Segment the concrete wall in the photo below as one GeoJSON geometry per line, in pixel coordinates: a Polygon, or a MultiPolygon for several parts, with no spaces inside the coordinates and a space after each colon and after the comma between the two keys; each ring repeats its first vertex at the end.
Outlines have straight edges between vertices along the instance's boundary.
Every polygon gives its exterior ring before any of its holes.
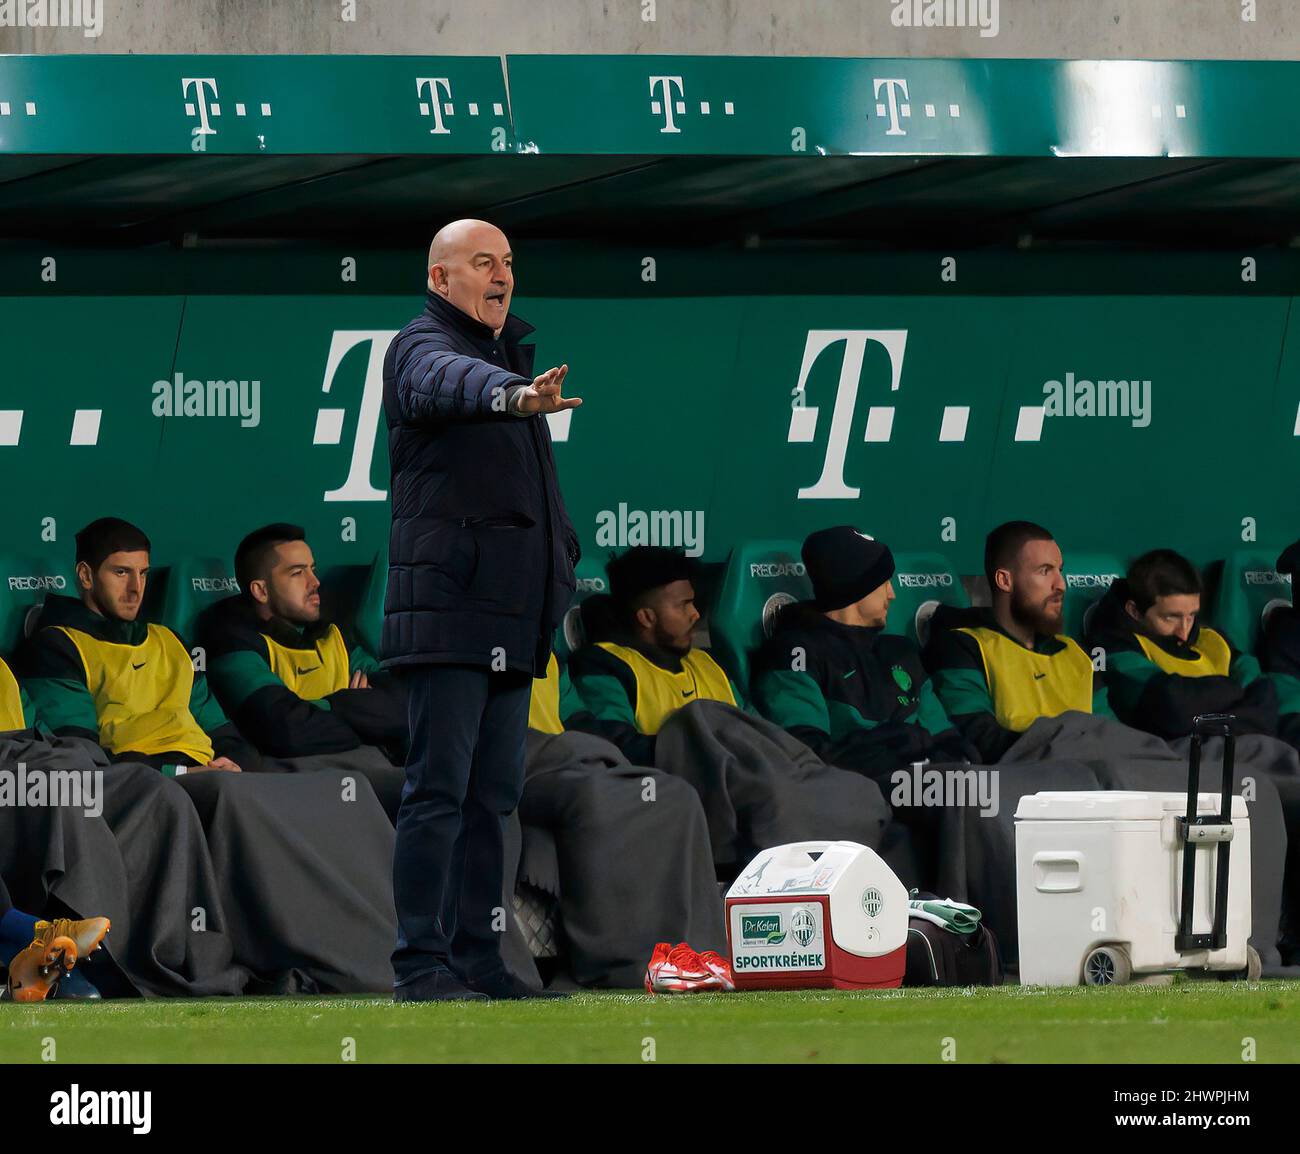
{"type": "Polygon", "coordinates": [[[1300,59],[1300,0],[455,0],[0,0],[0,53],[361,53],[365,54],[638,53],[759,55],[1281,59],[1300,59]],[[905,12],[944,4],[965,27],[906,27],[895,24],[905,12]],[[83,9],[79,27],[18,27],[17,12],[60,10],[73,14],[83,9]],[[99,12],[99,34],[87,37],[84,28],[99,12]]]}

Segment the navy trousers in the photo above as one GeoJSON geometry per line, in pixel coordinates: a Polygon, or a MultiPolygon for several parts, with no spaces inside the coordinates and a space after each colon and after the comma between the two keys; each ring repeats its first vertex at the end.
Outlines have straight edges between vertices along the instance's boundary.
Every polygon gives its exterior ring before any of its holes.
{"type": "Polygon", "coordinates": [[[459,665],[417,667],[405,675],[409,690],[410,749],[396,828],[394,894],[398,923],[398,943],[392,959],[397,986],[445,967],[464,980],[477,981],[502,969],[501,944],[507,912],[502,914],[504,820],[517,806],[524,783],[524,753],[531,688],[528,675],[459,665]]]}

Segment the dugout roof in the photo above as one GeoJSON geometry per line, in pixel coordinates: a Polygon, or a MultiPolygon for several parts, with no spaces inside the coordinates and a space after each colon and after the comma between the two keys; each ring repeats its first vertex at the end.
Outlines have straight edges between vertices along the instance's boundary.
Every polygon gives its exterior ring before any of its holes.
{"type": "Polygon", "coordinates": [[[887,250],[1044,244],[1192,248],[1290,245],[1300,231],[1300,63],[654,57],[0,56],[0,240],[134,248],[219,242],[349,242],[376,248],[405,246],[454,214],[487,215],[520,239],[571,239],[617,244],[652,241],[739,248],[787,243],[887,250]]]}

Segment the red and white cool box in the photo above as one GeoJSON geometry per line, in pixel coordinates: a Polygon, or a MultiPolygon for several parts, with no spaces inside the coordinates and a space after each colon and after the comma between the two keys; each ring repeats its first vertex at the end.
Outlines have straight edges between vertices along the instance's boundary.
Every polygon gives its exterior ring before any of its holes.
{"type": "Polygon", "coordinates": [[[908,925],[908,892],[890,868],[869,848],[849,841],[812,841],[773,847],[756,856],[729,889],[725,901],[730,956],[737,989],[824,987],[846,989],[899,987],[904,974],[908,925]]]}

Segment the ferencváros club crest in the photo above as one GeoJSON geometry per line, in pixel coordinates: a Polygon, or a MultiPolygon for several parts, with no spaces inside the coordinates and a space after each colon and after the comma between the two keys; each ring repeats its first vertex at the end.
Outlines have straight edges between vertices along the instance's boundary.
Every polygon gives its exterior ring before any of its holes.
{"type": "Polygon", "coordinates": [[[791,921],[791,931],[797,943],[802,947],[808,946],[816,934],[816,923],[811,913],[805,909],[799,909],[793,915],[791,921]]]}
{"type": "Polygon", "coordinates": [[[774,631],[777,612],[785,605],[795,603],[797,599],[791,594],[783,591],[772,594],[763,605],[761,617],[764,636],[770,639],[774,631]]]}
{"type": "Polygon", "coordinates": [[[867,917],[873,919],[877,917],[883,906],[883,896],[877,887],[868,887],[862,894],[862,908],[867,917]]]}

